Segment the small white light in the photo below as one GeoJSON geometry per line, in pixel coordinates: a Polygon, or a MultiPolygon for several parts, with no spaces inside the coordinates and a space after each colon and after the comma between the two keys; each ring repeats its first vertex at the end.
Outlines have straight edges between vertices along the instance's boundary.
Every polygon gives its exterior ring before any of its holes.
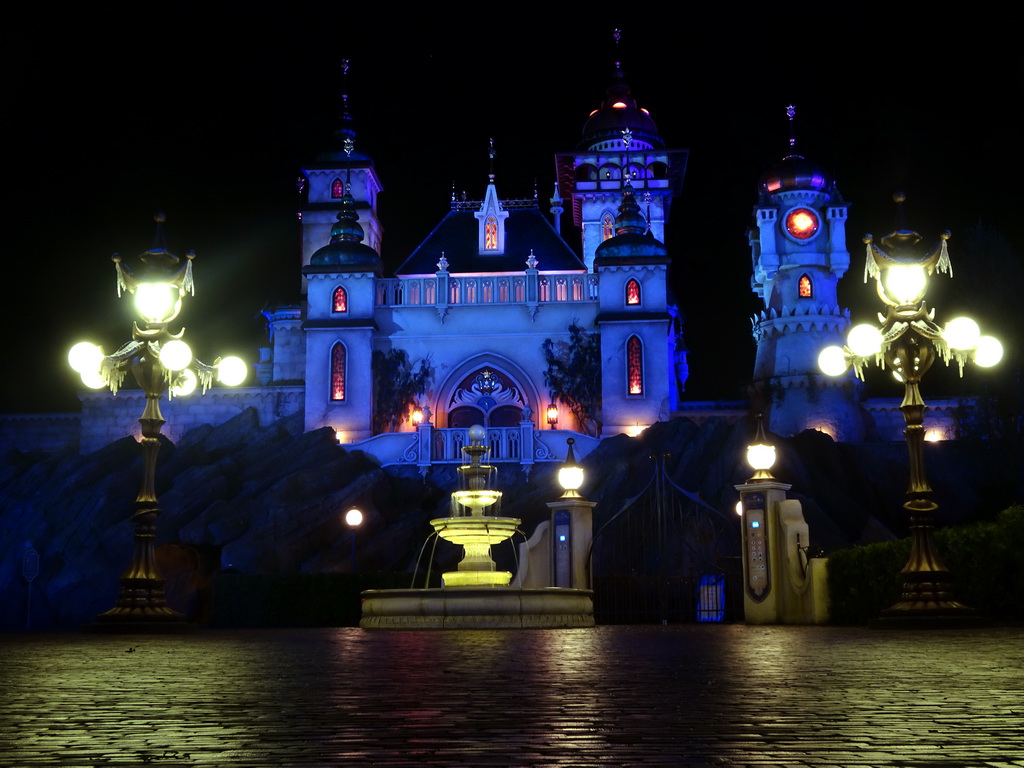
{"type": "Polygon", "coordinates": [[[739,517],[743,515],[743,505],[742,500],[736,503],[735,508],[736,513],[739,517]]]}
{"type": "Polygon", "coordinates": [[[968,317],[958,317],[948,322],[943,332],[943,339],[950,348],[956,350],[971,350],[977,346],[981,334],[978,324],[972,319],[968,317]]]}
{"type": "Polygon", "coordinates": [[[578,465],[562,466],[558,471],[558,481],[561,487],[567,491],[577,491],[582,486],[584,479],[584,472],[582,467],[578,465]]]}
{"type": "Polygon", "coordinates": [[[170,390],[172,395],[176,397],[184,397],[189,395],[196,389],[198,381],[196,374],[190,369],[186,368],[179,373],[173,385],[170,390]]]}
{"type": "Polygon", "coordinates": [[[910,304],[920,299],[924,292],[927,282],[925,270],[919,266],[892,266],[883,271],[883,286],[889,298],[903,304],[910,304]]]}
{"type": "Polygon", "coordinates": [[[838,376],[843,374],[847,369],[848,365],[844,351],[841,347],[832,345],[823,349],[819,355],[818,360],[819,367],[824,374],[831,376],[838,376]]]}
{"type": "Polygon", "coordinates": [[[352,508],[346,512],[345,519],[346,524],[353,528],[359,526],[363,520],[363,514],[358,508],[352,508]]]}
{"type": "Polygon", "coordinates": [[[228,386],[236,386],[240,384],[245,380],[247,372],[247,367],[243,361],[239,358],[234,356],[230,356],[221,359],[217,365],[218,373],[218,380],[222,383],[228,386]]]}
{"type": "Polygon", "coordinates": [[[768,444],[752,444],[747,447],[747,460],[752,469],[769,471],[776,461],[776,450],[775,446],[768,444]]]}
{"type": "Polygon", "coordinates": [[[87,388],[94,389],[102,389],[106,384],[98,370],[94,371],[90,371],[88,370],[80,372],[80,376],[83,383],[87,388]]]}
{"type": "Polygon", "coordinates": [[[172,339],[161,346],[160,353],[160,362],[167,370],[174,371],[179,371],[187,367],[192,362],[192,352],[188,344],[180,340],[172,339]]]}
{"type": "Polygon", "coordinates": [[[859,324],[851,329],[847,338],[847,344],[851,351],[859,357],[869,357],[878,353],[881,349],[883,338],[881,331],[875,326],[868,324],[859,324]]]}
{"type": "Polygon", "coordinates": [[[993,336],[982,336],[978,338],[974,356],[974,363],[982,367],[990,367],[999,363],[1003,355],[1003,348],[1001,342],[993,336]]]}
{"type": "Polygon", "coordinates": [[[81,342],[74,345],[70,350],[68,356],[68,360],[72,369],[80,373],[87,372],[98,372],[103,358],[103,354],[101,348],[89,342],[81,342]]]}

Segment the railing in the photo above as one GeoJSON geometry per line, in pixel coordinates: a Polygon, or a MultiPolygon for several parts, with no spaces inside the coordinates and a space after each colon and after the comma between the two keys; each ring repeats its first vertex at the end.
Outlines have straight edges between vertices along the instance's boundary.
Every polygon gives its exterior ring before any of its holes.
{"type": "Polygon", "coordinates": [[[427,277],[382,279],[377,281],[376,306],[435,306],[558,303],[592,302],[598,300],[598,276],[581,273],[538,273],[534,270],[528,270],[522,275],[494,276],[451,276],[445,273],[427,277]]]}

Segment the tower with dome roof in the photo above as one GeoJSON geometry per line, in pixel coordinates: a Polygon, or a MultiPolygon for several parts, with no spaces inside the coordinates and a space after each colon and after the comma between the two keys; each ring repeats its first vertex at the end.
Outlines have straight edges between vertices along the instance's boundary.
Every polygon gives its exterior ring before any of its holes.
{"type": "Polygon", "coordinates": [[[836,439],[857,440],[863,435],[862,417],[857,404],[859,389],[852,377],[832,379],[821,373],[816,360],[821,348],[842,342],[849,323],[849,310],[839,306],[836,286],[849,267],[850,257],[846,247],[845,225],[849,208],[837,186],[822,167],[797,153],[792,128],[795,109],[791,106],[786,110],[791,124],[790,153],[760,176],[749,241],[752,253],[752,290],[763,301],[763,308],[753,319],[753,335],[757,346],[753,378],[754,394],[768,413],[771,432],[788,436],[813,428],[827,433],[836,439]]]}

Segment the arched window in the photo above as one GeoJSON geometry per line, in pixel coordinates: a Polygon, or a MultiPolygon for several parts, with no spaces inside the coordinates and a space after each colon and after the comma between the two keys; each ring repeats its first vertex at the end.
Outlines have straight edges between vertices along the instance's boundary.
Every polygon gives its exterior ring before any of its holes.
{"type": "Polygon", "coordinates": [[[337,313],[343,313],[348,311],[347,302],[347,293],[343,287],[338,286],[333,293],[332,302],[332,312],[337,313]]]}
{"type": "Polygon", "coordinates": [[[597,180],[598,174],[597,168],[591,164],[582,164],[576,168],[576,181],[593,181],[597,180]]]}
{"type": "Polygon", "coordinates": [[[492,216],[487,218],[485,225],[485,250],[496,250],[498,247],[498,237],[497,222],[495,218],[492,216]]]}
{"type": "Polygon", "coordinates": [[[628,395],[643,395],[643,356],[642,343],[637,336],[633,335],[627,340],[626,347],[627,379],[628,395]]]}
{"type": "Polygon", "coordinates": [[[615,235],[614,226],[615,222],[612,214],[606,212],[602,217],[601,221],[602,231],[602,241],[607,240],[615,235]]]}
{"type": "Polygon", "coordinates": [[[813,295],[813,289],[810,277],[806,273],[799,278],[798,287],[798,293],[800,298],[811,298],[813,295]]]}
{"type": "Polygon", "coordinates": [[[330,400],[337,402],[345,401],[346,389],[346,374],[347,352],[343,343],[339,341],[335,343],[331,351],[331,369],[330,392],[330,400]]]}
{"type": "Polygon", "coordinates": [[[550,284],[548,278],[542,277],[539,281],[539,301],[544,302],[550,301],[550,284]]]}
{"type": "Polygon", "coordinates": [[[639,282],[635,279],[631,279],[626,282],[625,290],[626,304],[632,306],[636,306],[641,304],[641,290],[639,282]]]}
{"type": "Polygon", "coordinates": [[[331,195],[332,199],[341,199],[344,195],[344,184],[339,178],[335,178],[331,184],[331,195]]]}
{"type": "Polygon", "coordinates": [[[556,288],[555,292],[556,294],[555,301],[564,302],[568,300],[568,284],[565,278],[560,277],[556,279],[556,288]]]}

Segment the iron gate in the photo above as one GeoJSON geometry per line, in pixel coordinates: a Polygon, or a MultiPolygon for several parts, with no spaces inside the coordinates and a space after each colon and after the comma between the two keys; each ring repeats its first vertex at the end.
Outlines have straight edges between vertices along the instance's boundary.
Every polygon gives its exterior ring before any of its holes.
{"type": "Polygon", "coordinates": [[[656,457],[651,478],[645,488],[628,501],[596,530],[591,553],[591,570],[593,577],[595,619],[600,624],[669,623],[739,620],[742,616],[742,564],[740,558],[740,534],[738,521],[703,502],[696,495],[677,486],[666,473],[663,457],[656,457]]]}

